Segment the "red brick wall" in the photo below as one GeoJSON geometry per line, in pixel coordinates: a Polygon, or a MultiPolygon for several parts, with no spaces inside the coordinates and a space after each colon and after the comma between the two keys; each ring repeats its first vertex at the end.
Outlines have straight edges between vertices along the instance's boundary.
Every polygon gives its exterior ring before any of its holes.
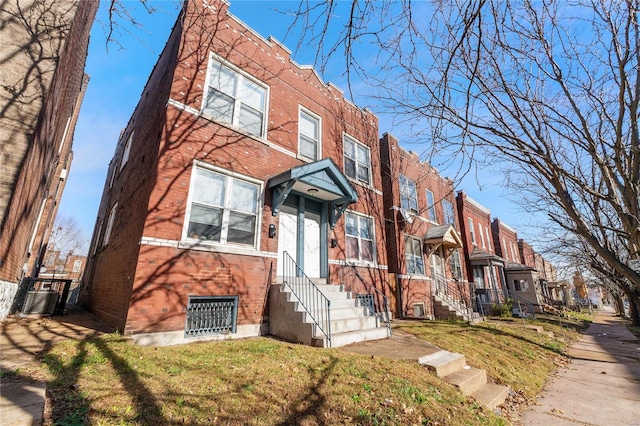
{"type": "Polygon", "coordinates": [[[536,268],[535,253],[531,245],[522,239],[519,239],[518,243],[521,259],[521,263],[531,267],[536,268]]]}
{"type": "Polygon", "coordinates": [[[497,218],[492,222],[491,226],[493,237],[493,242],[496,254],[501,257],[510,262],[520,263],[520,260],[518,252],[518,242],[517,233],[510,229],[504,226],[504,224],[497,218]]]}
{"type": "MultiPolygon", "coordinates": [[[[64,48],[60,56],[51,85],[41,89],[49,92],[41,94],[45,100],[34,134],[17,179],[0,233],[0,281],[17,282],[21,276],[23,266],[26,262],[32,266],[47,232],[41,232],[34,244],[31,254],[29,244],[43,203],[49,194],[55,194],[50,202],[59,199],[60,194],[56,191],[59,181],[58,160],[64,161],[71,148],[70,143],[58,158],[58,148],[66,127],[67,119],[73,115],[75,106],[82,87],[84,68],[90,31],[99,3],[94,0],[78,2],[64,48]]],[[[55,203],[50,203],[41,216],[43,223],[50,225],[54,221],[55,211],[55,203]]]]}
{"type": "Polygon", "coordinates": [[[495,247],[491,235],[491,214],[476,207],[475,205],[468,201],[468,197],[464,191],[459,191],[456,198],[461,231],[464,247],[464,256],[468,281],[473,283],[473,272],[469,258],[469,256],[475,246],[487,252],[495,254],[495,247]],[[473,245],[468,219],[472,218],[476,239],[476,243],[473,245]],[[482,238],[479,234],[478,224],[482,225],[482,230],[485,241],[485,247],[482,247],[482,238]],[[490,247],[487,243],[486,229],[489,229],[490,247]]]}

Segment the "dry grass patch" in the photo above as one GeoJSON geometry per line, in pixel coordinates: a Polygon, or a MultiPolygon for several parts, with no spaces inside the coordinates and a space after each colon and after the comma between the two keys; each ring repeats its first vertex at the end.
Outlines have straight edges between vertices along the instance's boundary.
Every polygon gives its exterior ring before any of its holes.
{"type": "Polygon", "coordinates": [[[157,425],[187,424],[192,425],[224,424],[261,425],[331,425],[335,424],[390,425],[505,425],[504,420],[467,399],[454,389],[414,362],[402,362],[354,354],[338,350],[319,349],[262,338],[231,341],[198,343],[169,347],[139,347],[114,334],[81,341],[69,341],[56,344],[43,360],[53,377],[48,387],[53,422],[60,425],[81,424],[110,425],[114,424],[157,425]]]}
{"type": "Polygon", "coordinates": [[[567,319],[558,320],[551,317],[540,316],[535,320],[526,320],[527,325],[542,325],[545,330],[555,332],[553,337],[525,328],[522,320],[497,318],[485,323],[474,325],[459,322],[431,321],[401,324],[398,328],[411,333],[445,350],[464,354],[469,365],[486,370],[488,375],[499,383],[507,385],[527,399],[533,398],[541,389],[548,377],[557,365],[566,365],[565,347],[579,335],[578,330],[584,329],[588,324],[585,320],[567,319]]]}

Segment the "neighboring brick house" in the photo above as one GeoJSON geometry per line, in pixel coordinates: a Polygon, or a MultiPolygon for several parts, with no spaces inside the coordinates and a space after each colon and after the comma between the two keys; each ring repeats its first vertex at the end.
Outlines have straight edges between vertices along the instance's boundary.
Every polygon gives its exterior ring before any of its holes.
{"type": "Polygon", "coordinates": [[[461,305],[470,306],[469,288],[460,254],[462,246],[457,217],[453,181],[440,176],[427,162],[421,161],[417,154],[404,150],[392,135],[385,133],[380,140],[386,235],[390,276],[395,284],[397,315],[404,317],[433,318],[438,316],[433,304],[436,296],[452,298],[461,305]]]}
{"type": "Polygon", "coordinates": [[[205,338],[221,338],[217,332],[191,333],[196,310],[208,303],[207,309],[223,309],[233,322],[221,337],[253,336],[268,333],[276,314],[269,306],[269,292],[279,291],[282,276],[294,278],[283,265],[290,265],[283,252],[287,252],[306,275],[319,282],[343,283],[358,294],[365,282],[387,294],[387,270],[377,117],[347,101],[339,89],[323,83],[312,68],[294,63],[288,49],[274,39],[265,39],[228,12],[227,2],[187,1],[147,83],[140,100],[119,141],[109,169],[91,245],[81,298],[100,319],[142,342],[179,343],[195,335],[205,338]]]}
{"type": "Polygon", "coordinates": [[[473,284],[476,308],[484,312],[493,305],[502,304],[506,300],[505,293],[505,277],[504,273],[505,259],[496,254],[491,228],[492,224],[490,210],[486,208],[471,198],[463,191],[459,191],[456,198],[461,231],[464,247],[464,256],[466,263],[467,279],[473,284]]]}
{"type": "Polygon", "coordinates": [[[70,165],[72,137],[88,78],[83,72],[86,58],[90,30],[98,7],[99,1],[7,0],[0,9],[0,107],[2,111],[0,115],[0,209],[0,319],[9,312],[22,277],[37,276],[70,165]]]}

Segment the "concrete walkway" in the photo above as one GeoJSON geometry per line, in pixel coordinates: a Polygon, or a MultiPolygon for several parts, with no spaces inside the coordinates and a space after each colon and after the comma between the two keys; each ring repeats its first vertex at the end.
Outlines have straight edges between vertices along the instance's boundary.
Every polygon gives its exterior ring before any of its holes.
{"type": "Polygon", "coordinates": [[[0,382],[0,425],[5,426],[41,425],[44,421],[46,381],[46,376],[39,362],[39,357],[47,352],[55,342],[68,339],[82,339],[99,333],[112,331],[96,320],[92,315],[71,309],[63,317],[43,318],[20,318],[14,317],[4,320],[0,325],[2,331],[0,335],[0,368],[2,372],[2,378],[0,382]]]}
{"type": "Polygon", "coordinates": [[[568,367],[558,369],[537,398],[537,402],[522,414],[522,424],[526,426],[624,425],[629,426],[640,426],[640,343],[613,311],[607,310],[596,312],[595,320],[579,340],[570,346],[568,353],[572,359],[568,367]]]}

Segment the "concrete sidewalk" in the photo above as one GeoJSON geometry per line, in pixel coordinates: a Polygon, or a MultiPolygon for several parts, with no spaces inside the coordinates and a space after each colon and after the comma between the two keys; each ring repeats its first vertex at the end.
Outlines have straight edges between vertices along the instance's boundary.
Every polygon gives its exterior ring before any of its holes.
{"type": "Polygon", "coordinates": [[[0,424],[4,426],[41,425],[44,419],[46,379],[39,362],[39,357],[47,352],[55,342],[68,339],[83,339],[99,333],[112,331],[96,320],[91,314],[71,309],[63,317],[41,318],[22,318],[12,317],[1,322],[0,347],[0,368],[2,372],[2,378],[0,382],[0,424]]]}
{"type": "Polygon", "coordinates": [[[568,354],[572,359],[568,367],[558,369],[537,398],[537,402],[522,414],[522,424],[526,426],[619,425],[640,426],[640,342],[626,327],[620,318],[616,317],[612,310],[596,311],[595,320],[582,337],[569,348],[568,354]]]}

